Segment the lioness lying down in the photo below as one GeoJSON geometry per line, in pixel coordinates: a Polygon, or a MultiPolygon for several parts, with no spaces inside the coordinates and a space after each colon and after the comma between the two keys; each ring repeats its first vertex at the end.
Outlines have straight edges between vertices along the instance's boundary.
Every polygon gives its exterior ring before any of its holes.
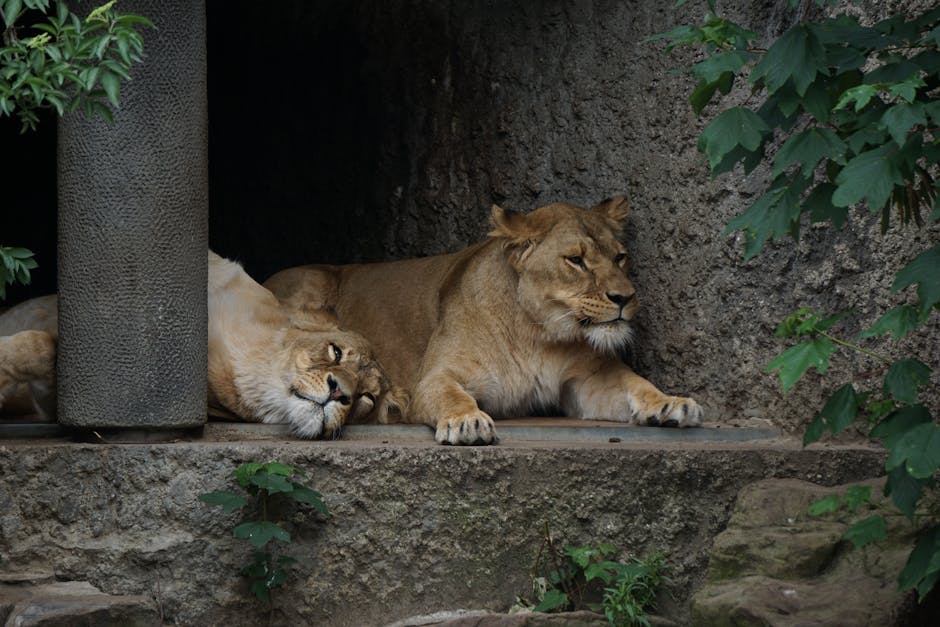
{"type": "Polygon", "coordinates": [[[573,417],[628,421],[646,425],[690,427],[701,425],[702,409],[693,399],[666,395],[626,366],[617,354],[633,337],[629,322],[638,306],[634,287],[626,275],[626,252],[619,240],[628,210],[627,200],[619,196],[588,210],[564,204],[548,205],[523,216],[493,206],[491,232],[486,240],[460,252],[434,257],[366,265],[296,267],[275,274],[264,285],[291,308],[311,307],[334,310],[344,325],[370,339],[378,356],[396,382],[406,385],[413,396],[405,419],[435,427],[437,442],[455,444],[488,444],[497,439],[492,416],[505,417],[553,408],[573,417]]]}
{"type": "MultiPolygon", "coordinates": [[[[393,387],[373,357],[371,347],[362,336],[336,327],[335,319],[322,312],[287,311],[272,294],[250,278],[240,266],[209,251],[208,294],[208,413],[270,423],[288,423],[295,434],[305,438],[337,436],[347,418],[386,422],[388,412],[404,405],[407,397],[402,390],[393,387]]],[[[21,303],[0,317],[0,405],[25,391],[23,384],[28,384],[38,410],[48,416],[54,415],[54,391],[56,328],[56,306],[55,295],[21,303]]]]}

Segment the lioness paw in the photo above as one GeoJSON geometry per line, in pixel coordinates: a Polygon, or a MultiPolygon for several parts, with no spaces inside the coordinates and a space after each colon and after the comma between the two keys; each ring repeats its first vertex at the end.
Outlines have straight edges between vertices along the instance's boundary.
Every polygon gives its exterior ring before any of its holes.
{"type": "Polygon", "coordinates": [[[465,445],[485,445],[498,442],[493,419],[482,411],[469,413],[442,419],[437,422],[435,438],[439,444],[465,445]]]}
{"type": "Polygon", "coordinates": [[[681,397],[667,397],[663,398],[661,403],[650,404],[635,412],[635,421],[641,425],[669,427],[698,427],[702,424],[703,411],[700,405],[691,398],[681,397]]]}

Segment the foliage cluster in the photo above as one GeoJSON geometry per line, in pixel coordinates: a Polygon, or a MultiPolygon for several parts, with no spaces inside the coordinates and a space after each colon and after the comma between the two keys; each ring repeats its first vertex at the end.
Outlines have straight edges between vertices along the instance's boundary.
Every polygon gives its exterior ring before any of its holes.
{"type": "MultiPolygon", "coordinates": [[[[697,147],[706,155],[713,177],[733,169],[740,162],[746,175],[765,162],[771,179],[764,193],[742,214],[729,222],[728,231],[743,230],[746,260],[760,253],[767,239],[798,238],[802,222],[830,222],[838,229],[848,221],[851,208],[864,207],[879,217],[882,233],[897,225],[931,226],[940,219],[938,170],[940,144],[940,6],[911,17],[900,13],[866,26],[847,11],[830,8],[841,4],[833,0],[788,0],[789,7],[819,19],[797,21],[765,49],[757,47],[758,34],[718,15],[716,0],[707,0],[708,11],[702,24],[681,26],[649,39],[668,39],[667,52],[680,44],[702,48],[706,55],[690,68],[698,82],[689,99],[694,112],[701,114],[717,93],[728,94],[737,80],[751,87],[746,103],[721,109],[701,132],[697,147]]],[[[785,392],[812,366],[823,375],[838,347],[859,351],[882,365],[884,376],[880,388],[869,390],[851,381],[839,388],[807,427],[803,443],[816,442],[826,431],[837,433],[855,424],[888,449],[886,494],[911,521],[924,490],[934,487],[933,478],[940,465],[940,428],[923,400],[924,386],[929,386],[932,368],[915,358],[889,359],[856,343],[891,334],[898,341],[923,326],[940,307],[940,244],[935,243],[898,269],[889,292],[908,295],[908,301],[886,312],[856,340],[847,341],[832,330],[849,313],[823,314],[803,308],[786,318],[777,329],[777,336],[802,339],[768,364],[768,371],[778,371],[785,392]]],[[[899,580],[901,589],[916,588],[921,600],[940,578],[940,526],[932,526],[920,537],[899,580]]],[[[854,526],[846,536],[858,545],[884,536],[884,520],[876,515],[854,526]]],[[[847,494],[839,504],[857,505],[860,494],[847,494]]]]}
{"type": "Polygon", "coordinates": [[[270,604],[272,591],[285,583],[288,576],[287,569],[297,561],[288,555],[273,552],[266,547],[273,539],[288,545],[291,541],[290,533],[271,519],[275,500],[284,499],[312,506],[320,514],[328,516],[329,512],[319,493],[300,483],[298,479],[303,478],[305,474],[297,468],[276,462],[241,464],[230,476],[247,495],[228,491],[221,491],[206,493],[199,496],[200,500],[211,505],[219,506],[227,513],[238,510],[247,505],[250,513],[258,518],[244,520],[233,529],[233,537],[245,540],[252,546],[251,561],[241,569],[239,573],[251,579],[251,590],[260,601],[270,604]]]}
{"type": "Polygon", "coordinates": [[[0,50],[0,115],[19,115],[23,130],[34,129],[39,120],[37,110],[51,107],[60,115],[83,108],[87,114],[112,119],[111,107],[118,108],[121,80],[129,80],[132,65],[141,61],[143,40],[136,26],[154,27],[148,19],[138,15],[117,13],[114,9],[115,0],[93,9],[84,19],[69,10],[65,2],[57,1],[54,15],[45,15],[50,9],[50,0],[0,0],[0,18],[4,22],[3,46],[0,50]],[[22,36],[22,28],[17,22],[30,10],[40,11],[47,19],[24,29],[29,36],[22,36]]]}
{"type": "Polygon", "coordinates": [[[520,599],[523,606],[538,612],[550,612],[586,609],[603,612],[612,626],[650,625],[646,614],[655,607],[655,597],[660,584],[668,582],[665,573],[667,566],[663,555],[655,553],[642,559],[634,559],[627,563],[618,562],[611,558],[618,553],[616,546],[604,543],[593,546],[560,546],[546,527],[535,565],[533,591],[537,602],[530,604],[520,599]]]}
{"type": "Polygon", "coordinates": [[[24,248],[0,246],[0,302],[6,298],[6,286],[15,281],[23,285],[28,285],[30,281],[30,275],[29,271],[37,266],[32,252],[24,248]]]}
{"type": "MultiPolygon", "coordinates": [[[[144,41],[135,28],[140,25],[154,27],[149,20],[138,15],[117,13],[114,0],[95,8],[83,19],[69,10],[65,2],[58,0],[54,16],[47,15],[50,9],[50,0],[0,0],[0,19],[3,23],[0,45],[0,116],[19,115],[23,131],[35,128],[39,120],[38,110],[52,108],[59,115],[82,108],[88,115],[97,114],[110,121],[113,115],[111,106],[118,108],[121,80],[130,80],[129,71],[132,65],[141,61],[144,41]],[[18,21],[31,14],[45,15],[47,20],[24,29],[18,21]]],[[[26,286],[30,281],[30,270],[38,266],[27,248],[0,247],[0,302],[6,298],[6,285],[17,282],[26,286]]]]}

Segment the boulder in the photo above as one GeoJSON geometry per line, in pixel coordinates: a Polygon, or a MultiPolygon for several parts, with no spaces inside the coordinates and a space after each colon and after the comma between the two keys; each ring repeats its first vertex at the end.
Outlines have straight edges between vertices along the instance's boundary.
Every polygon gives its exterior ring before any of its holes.
{"type": "Polygon", "coordinates": [[[691,611],[693,625],[729,626],[896,625],[911,608],[911,594],[899,592],[896,580],[914,544],[917,532],[928,522],[920,516],[915,526],[900,514],[883,495],[884,478],[851,485],[872,486],[872,504],[862,504],[853,513],[845,507],[833,513],[816,516],[808,514],[809,505],[825,496],[844,493],[849,486],[825,487],[794,479],[775,479],[756,482],[741,489],[727,528],[715,538],[705,585],[693,597],[691,611]],[[851,525],[878,512],[886,521],[887,539],[856,549],[842,536],[851,525]]]}

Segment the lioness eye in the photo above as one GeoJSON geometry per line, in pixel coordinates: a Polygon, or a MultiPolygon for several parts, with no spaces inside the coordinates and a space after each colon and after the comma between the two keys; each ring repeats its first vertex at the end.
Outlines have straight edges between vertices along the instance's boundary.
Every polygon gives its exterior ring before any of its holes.
{"type": "Polygon", "coordinates": [[[342,361],[343,354],[342,350],[336,345],[331,343],[328,347],[328,355],[333,363],[338,364],[342,361]]]}
{"type": "Polygon", "coordinates": [[[582,269],[586,269],[584,262],[582,257],[578,256],[566,256],[565,259],[567,262],[582,269]]]}

